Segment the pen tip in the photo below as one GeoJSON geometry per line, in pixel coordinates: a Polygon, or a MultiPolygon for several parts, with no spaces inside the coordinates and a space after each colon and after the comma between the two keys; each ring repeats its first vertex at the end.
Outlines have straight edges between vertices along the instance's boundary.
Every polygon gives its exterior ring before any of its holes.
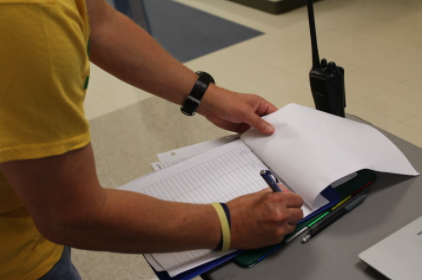
{"type": "Polygon", "coordinates": [[[265,170],[261,170],[260,173],[261,175],[265,175],[266,173],[266,171],[265,170]]]}

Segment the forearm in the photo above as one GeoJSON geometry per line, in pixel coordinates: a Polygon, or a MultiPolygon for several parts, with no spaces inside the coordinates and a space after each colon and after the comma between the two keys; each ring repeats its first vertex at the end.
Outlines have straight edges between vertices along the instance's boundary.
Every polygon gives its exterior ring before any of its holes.
{"type": "Polygon", "coordinates": [[[150,35],[128,18],[110,7],[109,5],[100,1],[88,1],[91,20],[90,58],[92,62],[118,78],[134,86],[178,104],[182,104],[192,88],[197,78],[197,75],[168,54],[150,35]]]}
{"type": "Polygon", "coordinates": [[[219,221],[214,209],[209,205],[198,205],[163,201],[144,195],[126,191],[105,189],[106,194],[103,206],[90,213],[81,213],[77,219],[70,219],[58,225],[50,237],[53,241],[74,247],[92,250],[104,250],[116,252],[144,253],[153,252],[165,252],[197,249],[201,248],[212,249],[216,247],[221,237],[219,221]]]}
{"type": "Polygon", "coordinates": [[[120,190],[106,189],[102,188],[96,175],[95,164],[92,148],[90,144],[83,148],[69,152],[63,155],[29,160],[0,163],[0,169],[5,175],[7,179],[30,213],[40,233],[53,242],[79,248],[95,250],[107,250],[117,252],[136,252],[140,253],[166,251],[173,251],[216,247],[221,237],[221,231],[218,217],[212,206],[180,203],[164,201],[138,193],[120,190]]]}
{"type": "MultiPolygon", "coordinates": [[[[146,32],[125,16],[112,9],[104,0],[87,0],[91,26],[90,55],[92,61],[111,74],[128,83],[179,105],[183,104],[190,93],[199,76],[172,57],[146,32]]],[[[257,95],[238,94],[219,87],[211,83],[208,87],[196,111],[221,128],[241,133],[252,127],[265,134],[272,134],[275,128],[259,117],[277,111],[276,107],[257,95]]]]}
{"type": "MultiPolygon", "coordinates": [[[[40,233],[53,242],[83,249],[139,253],[176,251],[198,249],[211,249],[216,248],[221,238],[221,228],[218,216],[211,205],[190,204],[164,201],[138,193],[120,190],[105,189],[101,187],[96,174],[93,154],[91,144],[86,147],[68,152],[62,155],[30,160],[14,161],[0,163],[0,169],[30,214],[40,233]]],[[[301,209],[303,202],[299,195],[287,193],[275,193],[267,189],[260,192],[240,197],[226,203],[230,210],[231,224],[231,248],[240,249],[255,249],[280,242],[284,235],[292,231],[295,225],[303,216],[301,209]]]]}

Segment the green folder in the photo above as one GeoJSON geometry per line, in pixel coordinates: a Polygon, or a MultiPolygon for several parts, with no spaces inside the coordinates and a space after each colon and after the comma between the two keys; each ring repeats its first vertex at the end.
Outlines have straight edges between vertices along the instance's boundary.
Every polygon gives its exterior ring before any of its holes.
{"type": "MultiPolygon", "coordinates": [[[[337,187],[336,189],[340,195],[340,201],[341,201],[350,195],[356,193],[367,186],[375,180],[376,176],[375,171],[364,169],[356,172],[359,174],[354,178],[337,187]]],[[[283,246],[286,243],[283,240],[281,243],[258,249],[250,250],[244,252],[233,258],[234,262],[243,267],[248,268],[253,266],[266,257],[283,246]]],[[[284,239],[288,238],[309,224],[313,221],[319,218],[320,214],[315,216],[297,225],[295,231],[288,235],[286,235],[284,239]]]]}

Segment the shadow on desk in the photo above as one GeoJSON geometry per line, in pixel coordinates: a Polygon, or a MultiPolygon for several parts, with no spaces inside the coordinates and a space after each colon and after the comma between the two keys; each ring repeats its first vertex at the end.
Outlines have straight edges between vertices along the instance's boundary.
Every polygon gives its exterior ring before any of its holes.
{"type": "Polygon", "coordinates": [[[364,275],[365,274],[372,279],[378,279],[383,280],[388,279],[388,278],[378,271],[365,263],[361,261],[362,262],[357,263],[356,265],[359,270],[363,271],[364,275]]]}

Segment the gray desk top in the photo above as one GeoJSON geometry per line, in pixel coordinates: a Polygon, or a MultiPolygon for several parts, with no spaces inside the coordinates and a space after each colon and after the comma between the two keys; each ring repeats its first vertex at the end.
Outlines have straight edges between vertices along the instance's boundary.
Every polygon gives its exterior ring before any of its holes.
{"type": "MultiPolygon", "coordinates": [[[[231,261],[203,275],[204,279],[226,280],[231,279],[310,279],[314,280],[319,279],[386,279],[382,275],[358,259],[358,254],[415,219],[422,215],[422,176],[413,177],[381,173],[377,173],[377,178],[366,201],[351,213],[345,216],[306,244],[300,244],[300,237],[280,249],[253,267],[248,269],[241,268],[231,261]]],[[[386,132],[382,131],[407,157],[419,173],[422,171],[422,149],[386,132]]],[[[357,117],[347,116],[351,119],[359,120],[357,117]]]]}

